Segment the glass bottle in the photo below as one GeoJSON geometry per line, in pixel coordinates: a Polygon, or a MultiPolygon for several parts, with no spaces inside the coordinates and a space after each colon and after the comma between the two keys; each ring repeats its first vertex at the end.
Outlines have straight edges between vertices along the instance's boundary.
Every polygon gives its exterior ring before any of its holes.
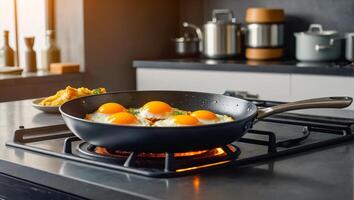
{"type": "Polygon", "coordinates": [[[9,31],[5,31],[7,30],[3,31],[3,38],[4,44],[2,48],[0,48],[0,66],[14,66],[14,50],[10,47],[9,42],[9,31]]]}
{"type": "Polygon", "coordinates": [[[46,45],[44,49],[42,51],[42,60],[41,69],[45,70],[49,70],[50,64],[52,63],[56,63],[60,62],[60,51],[56,44],[56,40],[55,33],[53,30],[47,30],[46,33],[46,45]]]}

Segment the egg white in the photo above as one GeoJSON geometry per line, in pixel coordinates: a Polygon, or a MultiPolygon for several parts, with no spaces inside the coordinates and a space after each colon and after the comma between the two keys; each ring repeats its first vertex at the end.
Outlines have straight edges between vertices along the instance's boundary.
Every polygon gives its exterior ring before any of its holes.
{"type": "Polygon", "coordinates": [[[216,119],[208,120],[197,118],[200,123],[205,125],[210,124],[222,123],[227,122],[234,121],[231,117],[224,115],[214,114],[216,115],[216,119]]]}
{"type": "MultiPolygon", "coordinates": [[[[225,115],[222,115],[216,114],[216,119],[212,120],[207,120],[199,119],[197,118],[200,124],[198,125],[204,125],[222,123],[227,122],[234,121],[233,118],[225,115]]],[[[191,126],[189,125],[184,125],[176,124],[174,119],[172,116],[168,118],[163,120],[159,120],[154,123],[153,126],[160,127],[172,127],[187,126],[191,126]]]]}
{"type": "MultiPolygon", "coordinates": [[[[109,114],[104,114],[97,111],[96,112],[89,114],[88,113],[86,118],[91,121],[96,122],[112,124],[112,123],[109,122],[108,117],[111,115],[109,114]]],[[[133,124],[126,124],[126,125],[143,126],[150,126],[149,121],[146,120],[146,119],[136,116],[138,120],[138,122],[133,124]]]]}
{"type": "Polygon", "coordinates": [[[143,107],[139,109],[139,113],[138,115],[143,118],[148,119],[153,119],[158,120],[165,119],[172,115],[173,111],[173,109],[169,112],[162,114],[154,114],[150,112],[149,111],[147,108],[143,108],[143,107]]]}
{"type": "Polygon", "coordinates": [[[187,125],[176,124],[175,122],[175,119],[173,117],[169,117],[169,118],[162,120],[156,121],[153,125],[153,126],[160,127],[174,127],[185,126],[189,126],[187,125]]]}
{"type": "Polygon", "coordinates": [[[91,121],[96,122],[104,123],[108,123],[107,118],[107,117],[111,115],[109,114],[104,114],[97,111],[96,112],[89,114],[87,114],[86,118],[91,121]]]}

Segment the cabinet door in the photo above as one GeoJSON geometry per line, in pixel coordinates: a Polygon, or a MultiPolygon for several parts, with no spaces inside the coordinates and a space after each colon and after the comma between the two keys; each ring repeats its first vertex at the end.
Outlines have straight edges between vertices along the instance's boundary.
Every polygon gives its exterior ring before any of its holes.
{"type": "MultiPolygon", "coordinates": [[[[347,96],[354,97],[354,77],[330,76],[326,76],[304,75],[291,75],[291,100],[298,100],[302,99],[319,97],[334,96],[347,96]]],[[[348,108],[354,109],[354,105],[352,105],[348,108]]]]}
{"type": "Polygon", "coordinates": [[[216,93],[222,93],[226,90],[242,91],[246,91],[252,94],[258,94],[260,99],[283,101],[288,101],[290,97],[290,75],[286,74],[253,73],[222,71],[191,70],[160,69],[149,69],[137,68],[137,90],[149,90],[153,89],[166,90],[181,90],[196,91],[216,93]]]}

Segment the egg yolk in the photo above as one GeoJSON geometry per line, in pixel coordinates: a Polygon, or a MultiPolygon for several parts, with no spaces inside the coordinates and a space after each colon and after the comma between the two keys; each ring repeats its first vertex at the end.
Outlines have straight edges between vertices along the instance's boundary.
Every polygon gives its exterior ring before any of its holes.
{"type": "Polygon", "coordinates": [[[125,107],[124,107],[121,105],[120,104],[111,102],[112,103],[106,103],[100,106],[98,110],[98,112],[105,114],[112,114],[120,112],[124,112],[126,111],[125,107]]]}
{"type": "Polygon", "coordinates": [[[173,117],[175,123],[181,125],[198,125],[199,123],[198,119],[192,116],[188,115],[177,115],[173,117]]]}
{"type": "Polygon", "coordinates": [[[137,118],[133,115],[129,113],[125,112],[119,112],[107,117],[107,119],[109,123],[118,124],[124,125],[135,124],[138,122],[137,118]]]}
{"type": "Polygon", "coordinates": [[[151,101],[147,103],[143,106],[143,109],[145,109],[149,111],[150,113],[155,114],[163,114],[168,113],[172,111],[172,107],[168,104],[164,102],[160,101],[151,101]]]}
{"type": "Polygon", "coordinates": [[[210,111],[206,110],[197,110],[199,111],[195,111],[191,113],[191,115],[199,119],[208,120],[215,120],[217,118],[216,114],[210,111]]]}

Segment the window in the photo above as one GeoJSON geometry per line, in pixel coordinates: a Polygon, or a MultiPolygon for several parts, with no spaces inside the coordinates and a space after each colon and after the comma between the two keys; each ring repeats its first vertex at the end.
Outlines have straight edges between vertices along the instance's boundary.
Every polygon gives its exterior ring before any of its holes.
{"type": "MultiPolygon", "coordinates": [[[[34,49],[37,54],[37,68],[41,69],[41,49],[43,49],[45,45],[45,33],[47,29],[53,28],[53,11],[52,13],[54,2],[53,4],[53,0],[0,0],[0,31],[6,30],[10,30],[10,44],[13,49],[18,52],[19,60],[19,67],[24,61],[24,57],[23,52],[25,48],[24,37],[33,36],[35,37],[35,42],[34,49]],[[19,52],[17,49],[16,40],[17,41],[19,52]],[[16,27],[17,29],[17,38],[16,35],[16,27]],[[16,16],[17,18],[17,24],[16,21],[16,16]]],[[[1,37],[0,46],[4,45],[1,37]]]]}
{"type": "MultiPolygon", "coordinates": [[[[16,46],[15,27],[15,14],[14,9],[15,1],[13,0],[0,0],[0,30],[1,32],[5,30],[11,31],[10,32],[10,44],[13,49],[16,50],[16,46]]],[[[3,39],[1,36],[0,41],[0,47],[4,46],[3,45],[3,39]]]]}

